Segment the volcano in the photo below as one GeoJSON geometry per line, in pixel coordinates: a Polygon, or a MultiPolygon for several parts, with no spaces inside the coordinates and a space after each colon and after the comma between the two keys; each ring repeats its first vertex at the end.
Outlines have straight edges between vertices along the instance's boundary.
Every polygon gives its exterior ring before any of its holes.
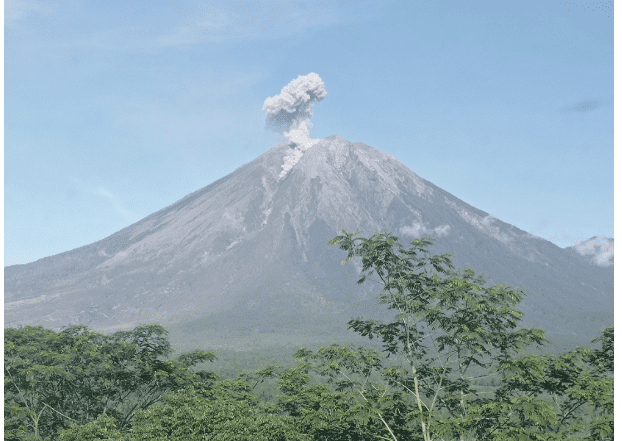
{"type": "Polygon", "coordinates": [[[528,297],[518,306],[525,314],[523,323],[542,327],[548,334],[576,335],[584,331],[591,337],[613,320],[614,279],[613,266],[598,266],[571,250],[562,248],[493,217],[473,207],[418,176],[393,157],[364,144],[350,142],[336,135],[315,142],[303,151],[283,142],[234,172],[98,242],[23,265],[5,266],[5,326],[40,325],[54,330],[70,324],[83,324],[102,331],[146,323],[180,323],[235,312],[241,321],[290,313],[308,317],[330,317],[337,314],[369,316],[374,310],[379,286],[372,284],[356,285],[361,265],[339,265],[346,253],[326,244],[343,230],[372,234],[384,230],[394,231],[406,243],[417,237],[431,236],[437,239],[430,253],[451,252],[456,269],[467,266],[488,277],[491,283],[523,288],[528,297]]]}

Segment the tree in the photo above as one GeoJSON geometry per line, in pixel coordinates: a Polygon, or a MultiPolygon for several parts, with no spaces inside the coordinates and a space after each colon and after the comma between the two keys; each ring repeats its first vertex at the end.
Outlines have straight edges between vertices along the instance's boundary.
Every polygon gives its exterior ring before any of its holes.
{"type": "Polygon", "coordinates": [[[295,355],[299,364],[297,368],[288,371],[279,379],[279,387],[285,393],[277,398],[282,409],[296,418],[300,430],[313,435],[315,440],[355,440],[378,439],[411,439],[416,433],[406,415],[413,411],[412,403],[405,401],[400,391],[391,391],[374,381],[372,377],[375,370],[382,367],[382,356],[375,350],[334,344],[326,348],[320,348],[316,354],[303,348],[299,349],[295,355]],[[328,377],[328,383],[308,386],[310,369],[324,377],[328,377]],[[317,363],[308,363],[309,359],[317,363]]]}
{"type": "Polygon", "coordinates": [[[175,360],[161,360],[171,354],[170,344],[165,337],[166,330],[158,325],[146,325],[106,336],[90,331],[86,326],[71,326],[58,333],[38,327],[6,328],[5,333],[5,439],[44,438],[56,436],[58,430],[83,425],[93,421],[105,413],[114,418],[120,431],[129,431],[134,414],[139,410],[147,408],[158,401],[162,394],[191,385],[206,387],[217,378],[209,372],[194,373],[188,369],[198,363],[215,359],[214,352],[196,351],[181,355],[175,360]]]}
{"type": "MultiPolygon", "coordinates": [[[[600,411],[600,415],[590,422],[590,440],[594,441],[601,440],[614,440],[614,399],[613,395],[614,387],[614,329],[613,325],[604,329],[601,335],[592,342],[601,342],[601,348],[593,351],[584,351],[584,359],[593,369],[591,373],[592,379],[588,378],[588,385],[593,386],[585,388],[588,392],[587,401],[595,407],[596,411],[600,411]]],[[[582,385],[577,381],[579,391],[582,385]]]]}
{"type": "Polygon", "coordinates": [[[121,433],[117,428],[117,422],[115,418],[108,416],[100,415],[97,419],[82,426],[75,425],[69,429],[61,429],[59,437],[59,441],[98,441],[102,440],[107,441],[122,441],[125,439],[121,433]]]}
{"type": "Polygon", "coordinates": [[[540,356],[522,356],[506,362],[503,367],[503,381],[496,393],[499,398],[504,397],[531,399],[537,396],[547,396],[550,402],[548,412],[554,412],[560,424],[548,429],[561,439],[568,439],[585,434],[589,440],[613,440],[613,326],[604,329],[601,335],[593,343],[601,341],[601,349],[578,348],[563,354],[540,356]]]}
{"type": "Polygon", "coordinates": [[[33,439],[38,440],[56,432],[56,428],[71,418],[59,410],[64,390],[71,387],[74,376],[64,368],[70,358],[69,354],[57,350],[57,334],[41,327],[28,327],[16,329],[12,328],[5,329],[4,339],[5,385],[4,389],[5,411],[5,440],[33,439]]]}
{"type": "MultiPolygon", "coordinates": [[[[423,441],[449,436],[463,439],[477,432],[485,434],[477,419],[471,418],[474,401],[481,407],[492,400],[481,397],[474,387],[474,381],[483,375],[472,375],[473,367],[477,366],[480,373],[497,369],[527,346],[546,342],[543,331],[534,328],[526,329],[519,328],[522,313],[514,308],[525,295],[522,290],[500,285],[484,288],[484,277],[475,278],[473,270],[466,268],[460,273],[455,271],[448,253],[429,257],[427,247],[433,244],[433,238],[414,239],[409,249],[404,248],[397,237],[386,231],[369,237],[355,237],[358,233],[343,232],[328,243],[348,252],[344,265],[357,256],[363,262],[359,284],[375,274],[383,288],[378,301],[398,313],[392,323],[384,323],[371,319],[358,318],[348,321],[349,328],[363,336],[382,339],[383,351],[388,357],[401,358],[406,364],[373,369],[384,377],[384,391],[379,396],[386,396],[390,389],[397,389],[413,402],[412,409],[407,416],[417,424],[423,441]]],[[[554,415],[544,421],[535,417],[549,404],[533,398],[525,408],[526,416],[520,426],[523,435],[533,432],[542,424],[553,425],[557,423],[554,415]]],[[[343,355],[335,356],[335,351],[320,351],[316,354],[306,354],[306,358],[322,362],[347,378],[353,367],[343,355]]],[[[384,421],[389,439],[398,439],[382,415],[388,411],[387,402],[375,401],[369,415],[384,421]]],[[[366,402],[371,390],[359,385],[359,393],[366,402]]]]}
{"type": "Polygon", "coordinates": [[[201,441],[207,439],[225,441],[280,441],[291,440],[310,441],[309,437],[298,433],[287,418],[260,412],[257,398],[249,392],[250,386],[242,381],[225,380],[214,385],[211,390],[198,391],[191,387],[177,392],[166,394],[161,402],[137,413],[130,437],[131,441],[201,441]]]}

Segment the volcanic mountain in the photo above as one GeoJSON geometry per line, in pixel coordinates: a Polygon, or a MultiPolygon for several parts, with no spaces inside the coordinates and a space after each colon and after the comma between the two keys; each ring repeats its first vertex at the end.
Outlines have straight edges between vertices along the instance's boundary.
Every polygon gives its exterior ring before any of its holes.
{"type": "Polygon", "coordinates": [[[145,323],[178,323],[235,312],[241,323],[249,317],[277,317],[281,314],[316,317],[338,314],[371,316],[379,287],[373,283],[355,284],[361,266],[340,264],[346,253],[326,244],[343,229],[371,234],[384,229],[397,233],[405,242],[426,235],[437,238],[431,253],[452,252],[455,268],[469,267],[490,277],[490,283],[521,287],[528,295],[519,308],[526,313],[524,322],[542,327],[550,334],[580,334],[584,329],[590,338],[613,319],[613,266],[595,266],[576,252],[556,246],[478,210],[422,178],[389,155],[361,143],[352,143],[338,136],[330,136],[300,152],[283,142],[236,171],[98,242],[30,263],[5,267],[5,326],[35,323],[54,330],[69,324],[84,324],[99,331],[145,323]]]}

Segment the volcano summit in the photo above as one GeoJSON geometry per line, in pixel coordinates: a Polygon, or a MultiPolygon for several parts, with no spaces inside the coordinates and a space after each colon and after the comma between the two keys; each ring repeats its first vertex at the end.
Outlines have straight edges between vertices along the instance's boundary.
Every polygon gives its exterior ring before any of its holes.
{"type": "Polygon", "coordinates": [[[329,316],[337,313],[369,316],[379,290],[374,284],[356,285],[360,265],[340,266],[344,253],[326,244],[343,229],[371,234],[386,228],[407,241],[426,235],[438,238],[430,253],[453,252],[455,268],[468,266],[490,278],[491,283],[521,287],[529,295],[518,308],[525,312],[524,322],[544,328],[548,335],[585,333],[591,337],[613,320],[613,266],[600,267],[571,252],[501,221],[473,207],[418,176],[393,157],[364,144],[351,142],[333,135],[300,150],[297,160],[284,167],[293,149],[287,139],[236,171],[98,242],[30,263],[5,267],[5,326],[37,324],[56,329],[69,324],[84,324],[98,331],[147,323],[178,323],[234,311],[241,317],[273,317],[290,312],[310,317],[329,316]]]}

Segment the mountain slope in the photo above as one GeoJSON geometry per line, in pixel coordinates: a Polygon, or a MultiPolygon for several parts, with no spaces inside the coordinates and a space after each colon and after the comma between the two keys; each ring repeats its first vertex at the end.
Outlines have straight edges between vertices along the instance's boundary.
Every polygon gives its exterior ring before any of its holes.
{"type": "Polygon", "coordinates": [[[573,334],[581,329],[596,328],[613,320],[613,268],[592,265],[580,256],[496,219],[462,201],[415,174],[396,159],[369,146],[333,136],[320,141],[295,158],[287,144],[280,144],[238,170],[132,225],[96,243],[30,263],[5,268],[5,326],[40,324],[54,329],[70,323],[82,323],[98,330],[147,322],[174,323],[234,311],[240,316],[270,316],[289,311],[304,315],[340,313],[351,314],[378,312],[374,296],[379,290],[374,284],[356,285],[357,265],[340,266],[344,253],[325,244],[343,229],[371,234],[382,229],[392,230],[408,241],[426,234],[438,238],[431,252],[453,252],[455,267],[468,266],[492,278],[492,283],[519,286],[529,295],[520,308],[526,312],[525,322],[541,326],[551,333],[573,334]]]}

